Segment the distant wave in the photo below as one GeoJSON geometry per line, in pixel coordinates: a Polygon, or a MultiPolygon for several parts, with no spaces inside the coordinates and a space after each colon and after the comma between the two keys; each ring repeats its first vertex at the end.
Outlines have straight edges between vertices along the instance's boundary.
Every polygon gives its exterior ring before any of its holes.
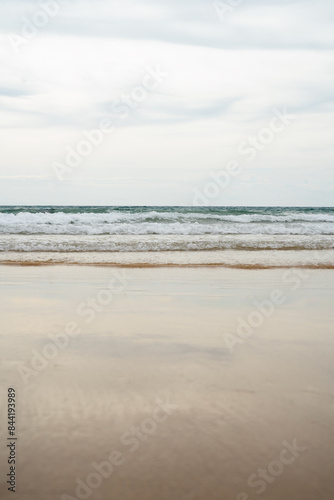
{"type": "Polygon", "coordinates": [[[177,235],[203,235],[207,234],[220,235],[236,234],[281,235],[334,235],[334,214],[287,213],[283,214],[243,214],[237,215],[201,213],[163,212],[149,211],[144,213],[124,213],[120,212],[104,213],[66,213],[62,212],[52,213],[39,213],[20,212],[15,214],[11,213],[0,213],[0,234],[9,234],[92,235],[127,235],[150,235],[154,234],[177,235]]]}
{"type": "Polygon", "coordinates": [[[329,250],[334,249],[334,208],[243,207],[51,207],[0,207],[0,252],[160,252],[173,251],[178,252],[240,250],[329,250]]]}

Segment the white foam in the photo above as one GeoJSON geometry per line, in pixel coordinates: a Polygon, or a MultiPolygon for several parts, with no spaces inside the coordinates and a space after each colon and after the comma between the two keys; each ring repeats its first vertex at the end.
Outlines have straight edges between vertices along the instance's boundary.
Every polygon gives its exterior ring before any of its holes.
{"type": "Polygon", "coordinates": [[[194,213],[164,212],[151,211],[143,213],[126,213],[122,212],[100,213],[36,213],[22,212],[15,215],[4,213],[0,214],[0,234],[25,234],[74,235],[131,234],[135,235],[164,234],[186,235],[225,234],[300,235],[334,235],[334,216],[318,214],[290,214],[274,216],[272,215],[254,214],[229,215],[194,213]]]}
{"type": "Polygon", "coordinates": [[[228,235],[125,235],[47,235],[0,235],[0,251],[5,252],[136,252],[187,251],[245,250],[281,250],[286,249],[309,250],[334,249],[334,236],[315,236],[300,235],[296,236],[268,235],[228,235]]]}

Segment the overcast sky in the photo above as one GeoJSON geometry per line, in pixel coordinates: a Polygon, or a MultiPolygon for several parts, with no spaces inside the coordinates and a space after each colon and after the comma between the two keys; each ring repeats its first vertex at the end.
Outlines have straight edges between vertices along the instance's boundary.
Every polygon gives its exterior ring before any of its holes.
{"type": "Polygon", "coordinates": [[[211,205],[305,205],[332,206],[334,187],[334,119],[334,0],[252,0],[217,2],[206,0],[2,0],[0,8],[0,112],[0,204],[135,205],[193,205],[198,198],[211,205]],[[225,174],[232,160],[238,164],[236,175],[225,174]],[[226,183],[213,185],[213,178],[225,179],[226,183]]]}

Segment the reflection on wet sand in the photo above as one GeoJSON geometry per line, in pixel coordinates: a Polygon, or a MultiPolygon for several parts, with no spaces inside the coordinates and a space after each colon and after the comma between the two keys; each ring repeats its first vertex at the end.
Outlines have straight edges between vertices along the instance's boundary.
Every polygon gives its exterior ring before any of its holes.
{"type": "MultiPolygon", "coordinates": [[[[8,385],[16,386],[18,398],[18,498],[24,500],[52,500],[57,498],[142,499],[254,500],[261,493],[266,500],[289,498],[296,500],[332,500],[334,492],[332,470],[334,438],[332,427],[334,405],[332,360],[334,349],[331,324],[334,289],[334,271],[308,270],[295,289],[296,281],[283,279],[284,270],[253,271],[221,269],[127,269],[127,284],[104,306],[86,300],[102,296],[113,275],[112,268],[62,267],[3,267],[1,298],[4,311],[1,338],[1,396],[5,397],[8,385]],[[274,289],[280,289],[286,300],[231,351],[225,341],[225,333],[236,334],[239,319],[247,320],[254,309],[254,301],[264,302],[274,289]],[[80,333],[64,338],[64,326],[74,322],[80,327],[80,333]],[[87,307],[96,311],[92,321],[88,321],[87,307]],[[44,349],[57,338],[58,349],[44,349]],[[78,314],[78,307],[86,303],[86,314],[78,314]],[[23,366],[32,371],[22,372],[23,366]]],[[[2,442],[6,433],[6,413],[2,407],[1,416],[2,442]]],[[[11,498],[2,475],[1,498],[11,498]]],[[[1,450],[1,469],[6,470],[6,451],[1,450]]]]}

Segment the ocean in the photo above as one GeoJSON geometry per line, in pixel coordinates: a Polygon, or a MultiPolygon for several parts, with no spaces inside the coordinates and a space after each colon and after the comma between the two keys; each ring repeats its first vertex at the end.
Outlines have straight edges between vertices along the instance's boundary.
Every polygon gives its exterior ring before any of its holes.
{"type": "Polygon", "coordinates": [[[334,267],[334,208],[290,207],[176,207],[46,206],[1,206],[0,211],[0,263],[44,263],[139,264],[173,264],[216,265],[275,267],[287,264],[317,267],[334,267]]]}

